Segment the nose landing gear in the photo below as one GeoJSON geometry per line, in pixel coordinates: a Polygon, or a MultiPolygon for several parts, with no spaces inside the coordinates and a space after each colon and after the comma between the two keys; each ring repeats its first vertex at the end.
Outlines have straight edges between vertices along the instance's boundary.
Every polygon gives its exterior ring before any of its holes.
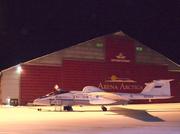
{"type": "Polygon", "coordinates": [[[107,111],[107,108],[106,107],[102,105],[101,107],[102,111],[107,111]]]}
{"type": "Polygon", "coordinates": [[[65,111],[73,111],[73,110],[72,106],[64,106],[63,109],[65,111]]]}

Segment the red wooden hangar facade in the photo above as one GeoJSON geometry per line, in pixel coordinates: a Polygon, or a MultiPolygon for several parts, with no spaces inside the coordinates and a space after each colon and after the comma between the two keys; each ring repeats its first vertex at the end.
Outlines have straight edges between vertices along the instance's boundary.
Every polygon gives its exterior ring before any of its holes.
{"type": "MultiPolygon", "coordinates": [[[[7,69],[1,72],[1,99],[2,103],[6,103],[8,98],[18,100],[19,104],[24,105],[33,101],[33,99],[46,94],[54,90],[54,85],[58,84],[62,88],[68,90],[82,90],[84,86],[90,85],[99,87],[106,91],[136,93],[141,92],[144,87],[144,83],[160,79],[175,79],[171,83],[171,93],[174,98],[167,100],[155,100],[152,102],[180,102],[180,66],[164,56],[133,39],[129,37],[122,32],[118,32],[116,33],[96,38],[50,54],[43,56],[21,64],[7,69]]],[[[147,101],[138,101],[137,103],[150,103],[147,101]]]]}

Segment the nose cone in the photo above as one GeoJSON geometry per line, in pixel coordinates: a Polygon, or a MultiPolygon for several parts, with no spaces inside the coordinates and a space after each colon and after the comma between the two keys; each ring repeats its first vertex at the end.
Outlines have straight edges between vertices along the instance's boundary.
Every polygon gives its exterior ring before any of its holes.
{"type": "Polygon", "coordinates": [[[46,106],[50,105],[50,101],[47,99],[43,99],[37,98],[39,99],[35,99],[33,102],[33,105],[46,106]]]}
{"type": "Polygon", "coordinates": [[[38,105],[39,103],[39,99],[35,99],[33,102],[33,105],[38,105]]]}

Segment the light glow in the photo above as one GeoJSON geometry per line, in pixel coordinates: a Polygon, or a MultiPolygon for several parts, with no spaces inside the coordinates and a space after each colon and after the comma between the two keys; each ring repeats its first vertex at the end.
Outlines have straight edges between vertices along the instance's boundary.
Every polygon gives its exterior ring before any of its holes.
{"type": "Polygon", "coordinates": [[[6,105],[9,106],[10,106],[10,97],[7,97],[6,100],[6,105]]]}
{"type": "Polygon", "coordinates": [[[60,89],[58,85],[56,85],[58,84],[54,85],[54,89],[57,91],[61,90],[60,89]]]}
{"type": "Polygon", "coordinates": [[[22,72],[22,67],[19,65],[18,64],[16,72],[19,74],[22,72]]]}

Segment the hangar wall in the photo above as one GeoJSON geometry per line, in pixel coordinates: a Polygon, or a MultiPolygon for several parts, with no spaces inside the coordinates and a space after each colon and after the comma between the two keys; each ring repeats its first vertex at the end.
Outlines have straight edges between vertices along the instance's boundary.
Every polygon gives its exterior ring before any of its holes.
{"type": "MultiPolygon", "coordinates": [[[[144,83],[149,82],[155,79],[175,79],[175,81],[171,83],[172,87],[172,94],[175,98],[168,100],[163,100],[163,102],[180,102],[180,67],[164,56],[160,54],[129,37],[121,32],[113,34],[104,36],[93,39],[68,48],[43,56],[21,64],[23,71],[20,75],[15,75],[11,69],[7,73],[8,78],[6,79],[2,77],[1,84],[2,93],[7,93],[1,95],[4,97],[12,93],[12,97],[18,97],[21,105],[24,105],[38,97],[46,94],[52,92],[55,84],[59,84],[63,88],[70,90],[82,90],[83,86],[92,85],[102,88],[107,91],[122,92],[130,92],[137,93],[141,92],[144,87],[144,83]],[[8,84],[7,80],[10,79],[11,81],[14,76],[16,81],[14,84],[16,92],[9,93],[11,88],[8,84]]],[[[147,101],[142,101],[139,103],[147,103],[147,101]]],[[[152,102],[160,102],[159,100],[152,102]]]]}
{"type": "Polygon", "coordinates": [[[65,60],[63,66],[62,77],[63,87],[67,89],[71,89],[75,90],[80,89],[87,85],[91,85],[96,86],[102,88],[107,91],[122,92],[141,92],[144,86],[144,83],[150,81],[154,79],[168,78],[167,73],[167,66],[155,65],[157,66],[137,65],[133,65],[114,63],[97,62],[79,61],[69,60],[65,60]],[[133,88],[128,88],[128,86],[125,88],[118,87],[123,83],[125,84],[123,85],[139,85],[139,89],[138,86],[133,86],[138,88],[135,89],[133,88]]]}
{"type": "MultiPolygon", "coordinates": [[[[95,62],[81,61],[65,60],[63,66],[62,78],[63,86],[65,89],[78,90],[82,90],[83,87],[87,85],[91,85],[96,86],[105,90],[105,91],[118,92],[122,92],[137,93],[141,92],[144,87],[144,83],[159,79],[175,79],[175,81],[171,82],[171,89],[172,96],[176,96],[173,99],[169,100],[161,100],[154,101],[153,99],[153,102],[171,102],[169,101],[175,102],[180,101],[180,89],[179,91],[180,83],[179,74],[176,73],[173,75],[167,71],[167,66],[163,65],[141,65],[125,64],[113,63],[95,62]]],[[[146,103],[149,101],[139,101],[139,103],[146,103]]]]}
{"type": "MultiPolygon", "coordinates": [[[[67,90],[82,90],[84,86],[91,85],[96,86],[105,90],[105,91],[118,92],[124,92],[137,93],[141,92],[144,87],[144,83],[149,82],[155,79],[175,79],[175,81],[171,83],[171,94],[176,97],[172,99],[160,101],[159,99],[151,102],[176,102],[180,100],[180,93],[179,86],[180,88],[179,75],[176,73],[168,72],[167,66],[163,65],[139,65],[123,63],[119,64],[120,63],[113,63],[101,61],[94,61],[72,60],[63,60],[63,66],[59,67],[48,67],[40,66],[24,65],[23,68],[24,71],[21,77],[21,91],[20,96],[21,104],[24,105],[28,103],[33,101],[33,99],[46,94],[53,91],[53,85],[58,84],[63,88],[67,90]]],[[[138,101],[135,103],[147,103],[148,101],[138,101]]]]}
{"type": "Polygon", "coordinates": [[[169,71],[167,75],[169,76],[166,78],[171,78],[175,80],[172,82],[171,83],[171,90],[172,88],[171,92],[173,97],[174,95],[173,101],[176,102],[180,102],[180,73],[178,70],[177,72],[173,71],[169,71]]]}
{"type": "Polygon", "coordinates": [[[106,47],[105,45],[106,50],[105,55],[106,61],[110,62],[127,63],[134,64],[135,62],[135,48],[134,41],[130,39],[129,39],[125,36],[109,36],[104,39],[105,41],[105,43],[106,47]]]}
{"type": "MultiPolygon", "coordinates": [[[[51,69],[44,66],[32,66],[24,65],[24,69],[31,73],[26,75],[22,73],[21,88],[21,101],[23,105],[37,97],[45,94],[52,91],[53,86],[55,81],[60,84],[62,88],[69,90],[82,90],[83,86],[92,85],[102,88],[107,91],[122,92],[130,92],[137,93],[141,92],[144,87],[144,83],[149,82],[155,79],[169,79],[173,78],[176,79],[176,84],[178,80],[176,72],[174,75],[168,72],[168,65],[164,64],[166,59],[162,56],[155,52],[153,52],[149,49],[146,50],[144,46],[142,46],[145,50],[141,52],[137,53],[136,48],[137,44],[134,40],[129,38],[123,34],[119,35],[109,35],[101,38],[97,38],[84,43],[82,43],[58,52],[53,53],[50,57],[55,54],[56,55],[56,59],[58,62],[58,53],[60,53],[61,67],[54,68],[52,67],[51,69]],[[155,63],[151,62],[145,63],[146,60],[151,60],[150,58],[156,58],[155,63]],[[28,82],[30,81],[32,88],[28,87],[28,82]],[[53,74],[53,78],[50,78],[49,73],[53,74]],[[45,82],[44,87],[38,85],[42,85],[43,82],[45,82]],[[41,72],[43,69],[46,73],[41,72]],[[155,64],[160,60],[159,64],[155,64]],[[43,76],[43,78],[39,78],[39,76],[43,76]],[[36,90],[32,89],[36,86],[36,90]],[[139,62],[137,65],[137,59],[139,62]],[[60,74],[57,76],[54,74],[60,74]],[[32,80],[34,77],[36,80],[32,80]],[[55,72],[52,71],[55,69],[55,72]],[[47,87],[47,83],[49,84],[47,87]]],[[[174,96],[177,96],[172,100],[177,100],[179,101],[178,97],[180,96],[179,90],[173,86],[172,92],[174,96]]],[[[44,61],[48,62],[48,56],[44,59],[39,62],[44,61]]]]}
{"type": "Polygon", "coordinates": [[[1,79],[2,73],[0,71],[0,104],[2,104],[2,91],[1,84],[2,80],[1,79]]]}
{"type": "Polygon", "coordinates": [[[2,97],[2,101],[4,104],[7,100],[5,99],[9,98],[14,99],[18,99],[19,97],[19,93],[20,89],[19,91],[20,79],[20,73],[17,72],[17,66],[10,68],[9,69],[2,72],[1,79],[1,86],[2,94],[1,92],[2,97]]]}
{"type": "Polygon", "coordinates": [[[136,52],[135,50],[136,56],[136,63],[139,64],[155,64],[159,65],[159,64],[163,65],[167,65],[168,66],[168,70],[179,70],[180,72],[180,66],[163,55],[150,48],[135,40],[134,41],[136,48],[136,52]]]}

